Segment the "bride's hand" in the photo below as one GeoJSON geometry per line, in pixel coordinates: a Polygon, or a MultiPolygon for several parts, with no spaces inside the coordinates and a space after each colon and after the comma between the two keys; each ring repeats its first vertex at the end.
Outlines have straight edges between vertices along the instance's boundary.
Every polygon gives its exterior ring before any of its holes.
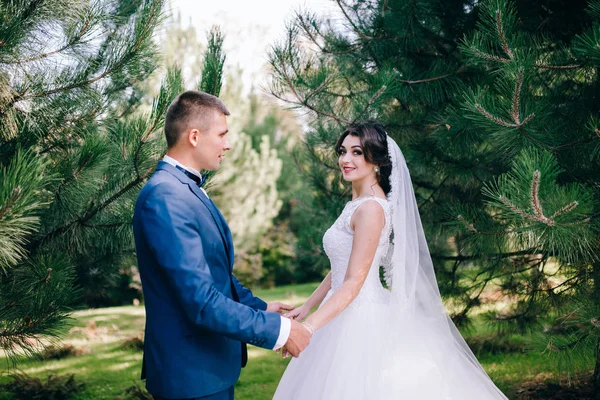
{"type": "Polygon", "coordinates": [[[269,312],[274,312],[281,313],[285,311],[293,310],[294,307],[283,303],[277,302],[271,302],[273,303],[268,303],[267,306],[266,311],[269,312]]]}
{"type": "Polygon", "coordinates": [[[290,354],[288,350],[284,347],[283,347],[275,351],[278,353],[281,353],[281,355],[283,359],[287,358],[290,354]]]}
{"type": "Polygon", "coordinates": [[[300,321],[304,320],[308,315],[310,311],[310,310],[305,304],[301,306],[300,306],[285,314],[284,313],[284,317],[297,320],[300,321]]]}

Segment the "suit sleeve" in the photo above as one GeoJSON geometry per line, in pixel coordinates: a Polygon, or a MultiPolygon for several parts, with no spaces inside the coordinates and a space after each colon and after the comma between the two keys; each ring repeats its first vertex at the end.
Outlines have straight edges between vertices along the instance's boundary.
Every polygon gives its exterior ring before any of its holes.
{"type": "Polygon", "coordinates": [[[176,188],[165,182],[156,186],[145,200],[141,208],[140,219],[147,243],[165,277],[166,283],[171,289],[191,323],[237,340],[270,349],[274,347],[279,334],[281,321],[278,314],[259,311],[230,299],[215,288],[209,267],[205,259],[200,237],[201,233],[195,220],[189,216],[191,209],[190,205],[176,188]]]}
{"type": "Polygon", "coordinates": [[[260,310],[265,311],[267,307],[267,303],[261,299],[254,296],[251,290],[242,285],[236,277],[232,275],[232,280],[241,303],[246,305],[256,310],[260,310]]]}

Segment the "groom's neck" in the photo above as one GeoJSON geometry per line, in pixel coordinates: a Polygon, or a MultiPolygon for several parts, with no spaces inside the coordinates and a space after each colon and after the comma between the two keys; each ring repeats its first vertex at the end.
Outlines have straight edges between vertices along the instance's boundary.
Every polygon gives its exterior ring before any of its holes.
{"type": "Polygon", "coordinates": [[[191,168],[198,170],[199,170],[195,164],[194,160],[189,155],[184,152],[181,151],[176,148],[172,148],[174,149],[169,149],[166,154],[168,156],[172,158],[178,162],[182,165],[186,167],[191,168]]]}

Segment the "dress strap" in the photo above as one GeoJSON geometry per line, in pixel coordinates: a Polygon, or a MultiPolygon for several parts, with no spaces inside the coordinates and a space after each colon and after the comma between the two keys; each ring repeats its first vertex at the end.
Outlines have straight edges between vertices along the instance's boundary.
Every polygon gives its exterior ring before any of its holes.
{"type": "Polygon", "coordinates": [[[354,213],[359,206],[370,200],[375,200],[382,207],[384,211],[386,227],[389,223],[390,219],[390,209],[388,201],[384,199],[374,196],[365,196],[367,197],[362,197],[349,202],[347,206],[347,210],[346,217],[344,221],[344,226],[348,231],[349,233],[353,233],[351,226],[351,219],[354,213]]]}

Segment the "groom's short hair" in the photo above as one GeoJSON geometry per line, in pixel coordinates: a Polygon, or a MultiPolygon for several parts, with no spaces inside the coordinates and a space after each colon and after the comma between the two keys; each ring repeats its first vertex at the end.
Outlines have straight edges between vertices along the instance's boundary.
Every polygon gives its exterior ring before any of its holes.
{"type": "Polygon", "coordinates": [[[174,146],[183,132],[190,128],[192,123],[196,123],[198,129],[202,129],[211,121],[212,111],[217,111],[222,113],[227,116],[231,114],[223,102],[215,96],[201,91],[190,90],[179,94],[172,102],[168,108],[165,119],[165,125],[164,129],[167,142],[169,148],[174,146]]]}

